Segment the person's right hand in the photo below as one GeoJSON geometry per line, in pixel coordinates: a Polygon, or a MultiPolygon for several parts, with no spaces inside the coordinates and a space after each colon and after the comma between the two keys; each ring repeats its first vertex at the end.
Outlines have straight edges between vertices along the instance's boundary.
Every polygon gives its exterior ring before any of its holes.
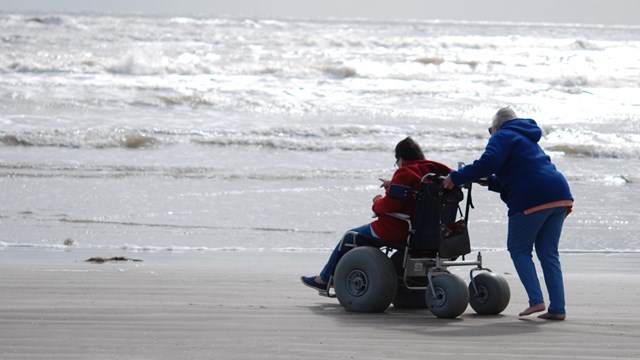
{"type": "Polygon", "coordinates": [[[451,179],[450,175],[447,175],[443,182],[443,187],[446,189],[451,189],[456,186],[455,185],[452,179],[451,179]]]}
{"type": "Polygon", "coordinates": [[[379,194],[377,195],[373,198],[373,203],[374,203],[379,199],[383,197],[383,196],[379,194]]]}
{"type": "Polygon", "coordinates": [[[385,189],[389,188],[390,184],[390,180],[379,178],[379,180],[383,183],[379,186],[382,188],[386,188],[385,189]]]}

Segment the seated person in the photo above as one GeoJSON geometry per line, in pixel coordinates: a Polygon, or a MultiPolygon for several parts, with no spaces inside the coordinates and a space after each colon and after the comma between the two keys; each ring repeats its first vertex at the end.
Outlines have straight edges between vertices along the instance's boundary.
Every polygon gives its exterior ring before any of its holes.
{"type": "MultiPolygon", "coordinates": [[[[391,180],[383,180],[381,187],[385,187],[385,196],[378,195],[373,198],[372,210],[378,218],[371,223],[352,229],[344,236],[343,241],[351,236],[349,232],[354,232],[369,238],[378,238],[386,241],[405,245],[408,237],[408,226],[406,221],[393,217],[388,213],[400,213],[413,216],[415,205],[415,200],[399,200],[388,196],[389,188],[391,184],[408,186],[415,190],[418,190],[422,177],[428,173],[447,174],[452,170],[448,167],[438,162],[426,160],[420,147],[412,138],[408,137],[396,144],[395,155],[397,168],[391,180]]],[[[333,273],[338,261],[346,250],[340,250],[339,242],[320,274],[315,276],[301,277],[303,284],[320,291],[326,291],[330,277],[333,273]]]]}

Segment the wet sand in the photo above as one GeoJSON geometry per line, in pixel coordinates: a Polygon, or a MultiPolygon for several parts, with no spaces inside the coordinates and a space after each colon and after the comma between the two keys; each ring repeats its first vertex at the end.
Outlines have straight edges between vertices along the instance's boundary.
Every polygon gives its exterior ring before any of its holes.
{"type": "MultiPolygon", "coordinates": [[[[516,314],[527,306],[526,299],[506,252],[484,253],[485,266],[505,275],[511,287],[512,297],[508,308],[500,316],[477,316],[469,306],[460,318],[450,320],[438,319],[425,310],[402,310],[391,307],[382,314],[355,314],[344,311],[337,300],[321,297],[298,281],[299,275],[310,275],[318,271],[329,253],[219,252],[163,253],[102,253],[78,251],[59,252],[4,249],[0,254],[0,359],[403,359],[432,358],[436,356],[473,357],[480,359],[635,359],[640,358],[640,314],[638,308],[640,254],[563,254],[567,299],[567,320],[562,322],[538,320],[535,316],[520,318],[516,314]],[[143,262],[120,262],[90,263],[83,261],[94,256],[106,257],[121,256],[138,259],[143,262]]],[[[466,278],[469,268],[458,268],[455,272],[466,278]]]]}

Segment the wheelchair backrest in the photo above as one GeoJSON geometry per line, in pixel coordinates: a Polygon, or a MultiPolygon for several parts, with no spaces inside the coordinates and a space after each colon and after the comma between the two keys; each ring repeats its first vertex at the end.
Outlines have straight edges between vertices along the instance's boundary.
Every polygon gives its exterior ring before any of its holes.
{"type": "Polygon", "coordinates": [[[464,255],[470,252],[470,242],[465,219],[456,220],[460,207],[460,203],[465,199],[461,189],[457,187],[451,190],[443,188],[441,181],[433,182],[425,177],[421,183],[419,189],[416,193],[416,207],[412,221],[412,233],[409,240],[409,246],[412,252],[437,251],[440,256],[446,258],[464,255]]]}

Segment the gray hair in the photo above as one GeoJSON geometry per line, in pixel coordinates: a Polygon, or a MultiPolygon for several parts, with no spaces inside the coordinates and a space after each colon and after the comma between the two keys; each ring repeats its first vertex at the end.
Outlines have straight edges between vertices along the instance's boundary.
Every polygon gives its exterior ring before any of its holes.
{"type": "Polygon", "coordinates": [[[500,109],[495,114],[492,119],[492,127],[495,128],[499,129],[504,123],[510,120],[518,118],[515,112],[511,107],[507,106],[500,109]]]}

